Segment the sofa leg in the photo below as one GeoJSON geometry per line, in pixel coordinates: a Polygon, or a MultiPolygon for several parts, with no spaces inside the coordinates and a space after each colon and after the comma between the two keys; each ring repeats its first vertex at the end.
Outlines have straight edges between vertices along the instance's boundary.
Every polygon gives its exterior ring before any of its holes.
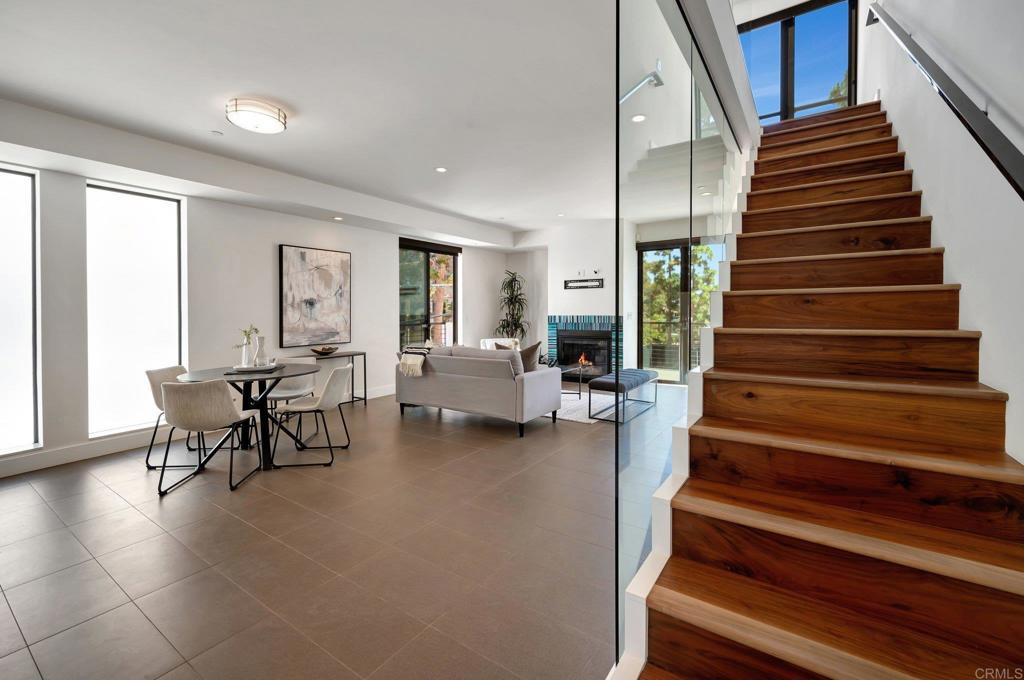
{"type": "Polygon", "coordinates": [[[518,423],[518,435],[520,438],[524,437],[525,433],[525,424],[523,423],[518,423]]]}
{"type": "Polygon", "coordinates": [[[553,423],[556,422],[557,422],[557,409],[552,412],[552,419],[553,423]]]}
{"type": "Polygon", "coordinates": [[[404,413],[406,405],[405,403],[400,403],[400,415],[404,415],[404,413]]]}

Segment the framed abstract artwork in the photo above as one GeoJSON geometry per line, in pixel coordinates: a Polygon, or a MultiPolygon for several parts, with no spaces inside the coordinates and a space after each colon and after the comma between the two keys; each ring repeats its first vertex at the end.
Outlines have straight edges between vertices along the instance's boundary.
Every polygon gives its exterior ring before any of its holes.
{"type": "Polygon", "coordinates": [[[280,310],[280,347],[285,348],[351,342],[351,253],[347,252],[280,244],[279,249],[280,310]]]}

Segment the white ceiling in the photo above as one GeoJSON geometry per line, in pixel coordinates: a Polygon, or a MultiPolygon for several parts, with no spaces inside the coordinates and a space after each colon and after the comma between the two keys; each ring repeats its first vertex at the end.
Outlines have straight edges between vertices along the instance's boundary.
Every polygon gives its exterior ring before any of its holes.
{"type": "Polygon", "coordinates": [[[262,0],[51,0],[3,0],[0,4],[0,97],[6,98],[362,192],[515,228],[549,227],[561,211],[568,221],[614,217],[615,5],[611,0],[304,0],[293,2],[262,0]],[[279,103],[289,114],[289,131],[275,137],[238,131],[223,119],[224,101],[235,96],[256,96],[279,103]],[[444,176],[433,171],[439,164],[450,169],[444,176]]]}

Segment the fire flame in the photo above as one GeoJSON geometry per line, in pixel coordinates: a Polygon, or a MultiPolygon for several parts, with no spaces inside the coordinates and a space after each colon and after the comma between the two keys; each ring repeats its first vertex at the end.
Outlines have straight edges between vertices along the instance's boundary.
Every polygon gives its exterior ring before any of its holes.
{"type": "Polygon", "coordinates": [[[578,362],[581,366],[586,365],[591,365],[593,362],[589,360],[584,352],[579,356],[578,362]]]}

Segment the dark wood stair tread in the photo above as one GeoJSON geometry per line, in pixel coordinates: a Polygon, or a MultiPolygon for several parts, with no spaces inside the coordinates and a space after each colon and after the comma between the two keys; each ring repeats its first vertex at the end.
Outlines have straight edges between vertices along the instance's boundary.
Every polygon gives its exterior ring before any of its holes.
{"type": "MultiPolygon", "coordinates": [[[[933,247],[931,248],[922,248],[895,250],[874,251],[797,256],[789,256],[773,258],[764,258],[736,260],[731,263],[731,267],[766,264],[770,263],[801,262],[813,263],[813,262],[844,259],[864,259],[905,256],[912,255],[940,254],[944,253],[944,247],[933,247]]],[[[765,233],[775,233],[773,232],[761,232],[765,233]]]]}
{"type": "Polygon", "coordinates": [[[677,557],[671,557],[648,598],[650,608],[830,678],[838,680],[943,679],[954,677],[972,677],[977,667],[1004,667],[1008,665],[1004,660],[948,643],[886,621],[873,619],[853,611],[677,557]]]}
{"type": "Polygon", "coordinates": [[[921,216],[919,217],[896,218],[881,220],[874,220],[816,226],[792,228],[758,232],[740,233],[736,234],[736,239],[748,239],[753,238],[776,237],[782,235],[794,235],[807,234],[822,231],[830,231],[857,228],[867,226],[876,226],[910,224],[925,221],[931,223],[932,216],[921,216]]]}
{"type": "Polygon", "coordinates": [[[709,481],[690,479],[672,500],[673,508],[735,523],[965,581],[1018,595],[1024,595],[1024,544],[897,519],[885,516],[709,481]]]}
{"type": "Polygon", "coordinates": [[[661,668],[652,664],[648,663],[644,668],[639,676],[638,680],[688,680],[681,676],[661,668]]]}
{"type": "Polygon", "coordinates": [[[856,133],[879,130],[885,128],[891,128],[892,123],[886,122],[880,124],[830,132],[820,134],[791,140],[781,141],[775,143],[761,144],[758,149],[767,150],[774,150],[789,145],[795,145],[831,139],[845,136],[856,133]]]}
{"type": "Polygon", "coordinates": [[[818,122],[786,130],[779,130],[771,132],[764,132],[761,137],[761,145],[771,144],[773,140],[782,135],[788,135],[792,134],[798,130],[803,131],[823,129],[836,124],[869,119],[884,114],[884,110],[870,111],[855,115],[818,122]]]}
{"type": "MultiPolygon", "coordinates": [[[[768,161],[777,162],[783,159],[794,159],[819,154],[825,151],[833,151],[853,149],[872,145],[882,141],[898,141],[898,136],[894,135],[891,137],[858,141],[828,147],[824,149],[817,149],[805,150],[768,158],[761,158],[755,159],[755,163],[758,162],[768,161]]],[[[805,169],[813,166],[802,166],[801,169],[805,169]]],[[[781,172],[781,170],[772,172],[781,172]]]]}
{"type": "Polygon", "coordinates": [[[919,191],[902,192],[872,196],[851,198],[820,202],[777,207],[746,211],[742,213],[745,218],[758,215],[780,213],[788,211],[811,209],[820,209],[824,208],[871,202],[881,199],[899,198],[920,197],[923,193],[919,191]]]}
{"type": "Polygon", "coordinates": [[[950,447],[892,439],[866,434],[835,434],[809,428],[761,423],[708,416],[704,416],[688,430],[691,435],[866,462],[1024,486],[1024,466],[1006,453],[950,447]]]}
{"type": "Polygon", "coordinates": [[[807,183],[747,192],[748,199],[751,197],[766,196],[809,189],[847,184],[857,182],[875,181],[888,178],[912,176],[913,170],[901,170],[889,172],[854,176],[807,183]]]}
{"type": "Polygon", "coordinates": [[[960,291],[960,284],[925,284],[921,285],[885,286],[850,287],[757,290],[731,291],[721,291],[724,296],[775,295],[826,294],[873,293],[900,292],[919,292],[949,290],[960,291]]]}
{"type": "Polygon", "coordinates": [[[838,120],[861,115],[867,111],[878,112],[882,110],[880,101],[876,100],[810,115],[778,122],[762,126],[762,136],[780,130],[791,130],[813,125],[826,120],[838,120]]]}
{"type": "Polygon", "coordinates": [[[1007,401],[1009,396],[1005,393],[978,382],[895,378],[884,378],[868,376],[846,376],[803,374],[787,374],[783,372],[767,372],[735,371],[712,368],[702,373],[705,380],[747,381],[766,382],[770,383],[878,392],[889,392],[999,401],[1007,401]]]}
{"type": "MultiPolygon", "coordinates": [[[[905,152],[900,151],[892,153],[830,162],[798,168],[759,173],[751,176],[761,178],[773,178],[812,173],[818,171],[860,164],[867,162],[898,158],[905,159],[905,152]]],[[[791,188],[787,186],[782,188],[791,188]]]]}

